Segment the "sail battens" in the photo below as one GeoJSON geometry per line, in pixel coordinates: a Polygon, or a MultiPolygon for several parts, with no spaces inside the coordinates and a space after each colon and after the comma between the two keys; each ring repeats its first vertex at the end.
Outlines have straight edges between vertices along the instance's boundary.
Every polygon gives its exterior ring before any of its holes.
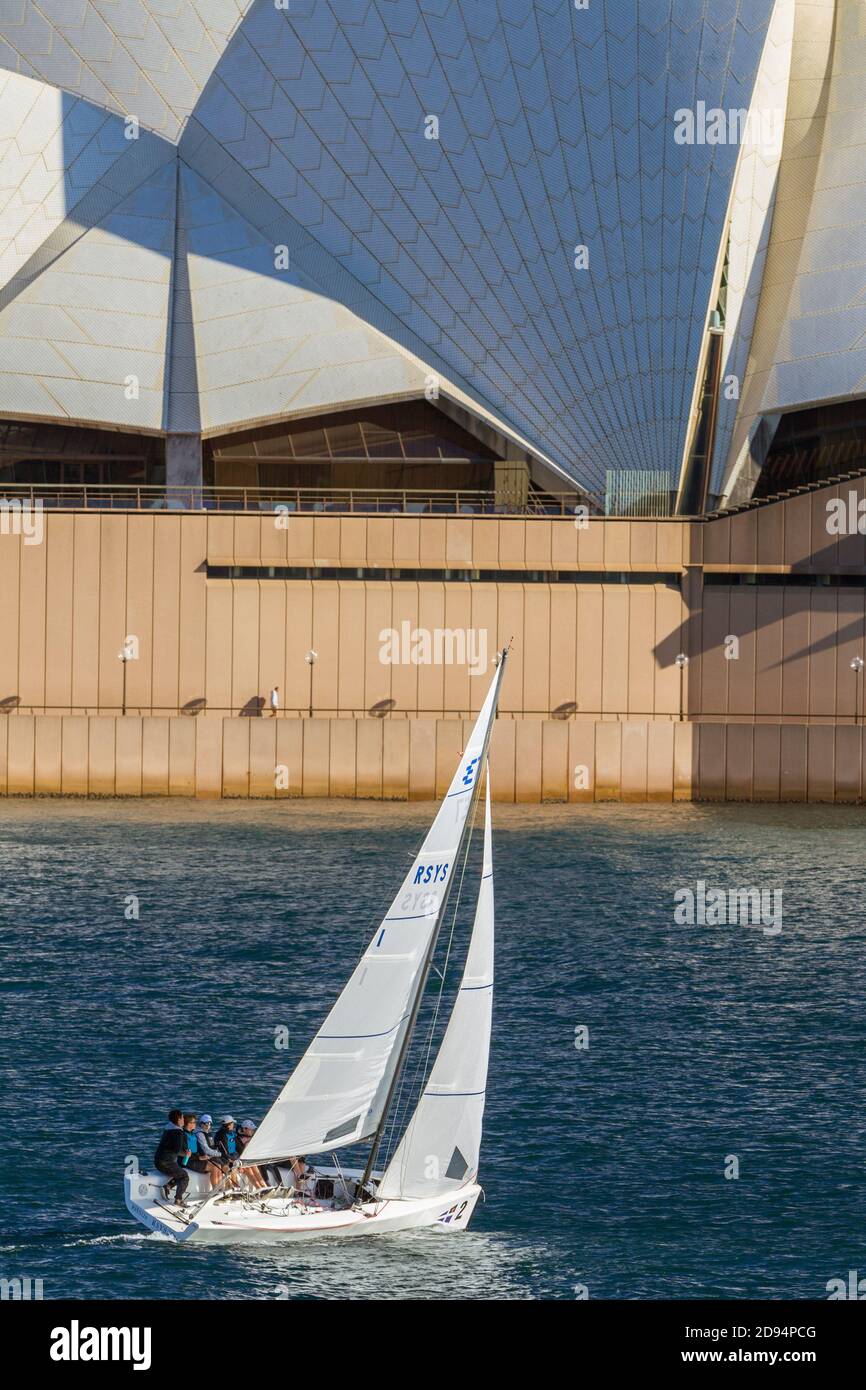
{"type": "MultiPolygon", "coordinates": [[[[408,1045],[439,924],[466,834],[468,817],[483,768],[503,668],[494,677],[445,798],[385,917],[379,922],[360,961],[308,1049],[244,1152],[248,1162],[266,1161],[267,1156],[321,1152],[379,1134],[408,1045]],[[357,1048],[325,1049],[323,1044],[336,1042],[357,1043],[357,1048]],[[399,925],[393,941],[384,932],[399,925]],[[326,1136],[339,1136],[329,1144],[326,1136]]],[[[476,966],[472,974],[479,979],[483,972],[476,966]]]]}

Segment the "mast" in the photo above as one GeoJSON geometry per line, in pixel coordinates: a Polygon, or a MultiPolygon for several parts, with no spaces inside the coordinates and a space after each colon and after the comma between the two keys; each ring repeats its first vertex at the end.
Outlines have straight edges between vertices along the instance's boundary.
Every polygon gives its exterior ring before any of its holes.
{"type": "Polygon", "coordinates": [[[374,1135],[369,1156],[357,1190],[363,1191],[372,1173],[398,1083],[408,1052],[430,970],[440,930],[456,875],[456,867],[471,827],[482,779],[481,772],[486,772],[489,743],[498,708],[498,697],[509,648],[505,647],[500,654],[496,691],[489,723],[485,733],[480,762],[480,771],[473,788],[469,808],[455,855],[455,872],[447,883],[417,985],[408,1024],[397,1059],[378,1126],[374,1135]]]}

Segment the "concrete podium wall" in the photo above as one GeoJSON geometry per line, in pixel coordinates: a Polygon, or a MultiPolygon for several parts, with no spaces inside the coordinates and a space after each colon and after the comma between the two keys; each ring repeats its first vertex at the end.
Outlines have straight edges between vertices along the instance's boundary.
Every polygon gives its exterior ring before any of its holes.
{"type": "MultiPolygon", "coordinates": [[[[389,720],[267,719],[199,717],[17,716],[0,719],[0,795],[251,797],[339,797],[430,801],[445,793],[470,726],[469,721],[442,719],[389,720]]],[[[866,729],[850,725],[756,725],[659,721],[585,722],[499,719],[493,734],[494,797],[499,802],[731,800],[754,801],[866,801],[866,729]]]]}

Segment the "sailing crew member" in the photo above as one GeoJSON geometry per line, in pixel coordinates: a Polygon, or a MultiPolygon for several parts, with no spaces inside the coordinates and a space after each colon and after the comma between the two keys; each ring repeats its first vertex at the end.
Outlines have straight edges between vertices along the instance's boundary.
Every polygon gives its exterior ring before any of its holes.
{"type": "Polygon", "coordinates": [[[185,1113],[183,1119],[188,1153],[184,1161],[187,1170],[201,1173],[208,1176],[211,1188],[217,1186],[222,1177],[222,1170],[207,1157],[199,1141],[197,1116],[193,1113],[185,1113]]]}
{"type": "Polygon", "coordinates": [[[170,1187],[175,1186],[175,1200],[178,1206],[183,1205],[184,1194],[190,1181],[183,1162],[188,1154],[187,1136],[183,1127],[183,1112],[174,1108],[168,1115],[169,1123],[165,1126],[154,1155],[154,1163],[157,1170],[168,1177],[169,1181],[164,1185],[163,1194],[167,1198],[170,1187]]]}
{"type": "MultiPolygon", "coordinates": [[[[268,1185],[259,1168],[252,1164],[241,1167],[240,1172],[249,1179],[255,1189],[265,1189],[268,1185]]],[[[238,1148],[241,1155],[246,1146],[252,1138],[256,1128],[252,1120],[244,1120],[241,1125],[238,1135],[238,1148]]]]}
{"type": "Polygon", "coordinates": [[[220,1151],[214,1144],[211,1133],[212,1123],[212,1117],[208,1114],[202,1114],[199,1118],[195,1134],[197,1145],[197,1152],[206,1160],[210,1162],[212,1169],[216,1169],[222,1179],[226,1170],[220,1151]]]}

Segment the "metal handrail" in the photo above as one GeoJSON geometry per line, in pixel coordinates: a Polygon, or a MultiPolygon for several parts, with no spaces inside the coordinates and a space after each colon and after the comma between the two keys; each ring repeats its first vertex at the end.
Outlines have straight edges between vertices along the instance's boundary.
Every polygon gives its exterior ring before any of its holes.
{"type": "MultiPolygon", "coordinates": [[[[273,512],[312,514],[501,515],[574,517],[576,507],[587,506],[591,515],[604,516],[604,499],[599,495],[574,491],[551,493],[530,493],[525,502],[497,497],[492,490],[453,489],[264,487],[217,486],[181,487],[148,484],[0,483],[0,504],[5,501],[57,510],[167,510],[273,512]]],[[[634,517],[649,520],[654,517],[634,517]]]]}

